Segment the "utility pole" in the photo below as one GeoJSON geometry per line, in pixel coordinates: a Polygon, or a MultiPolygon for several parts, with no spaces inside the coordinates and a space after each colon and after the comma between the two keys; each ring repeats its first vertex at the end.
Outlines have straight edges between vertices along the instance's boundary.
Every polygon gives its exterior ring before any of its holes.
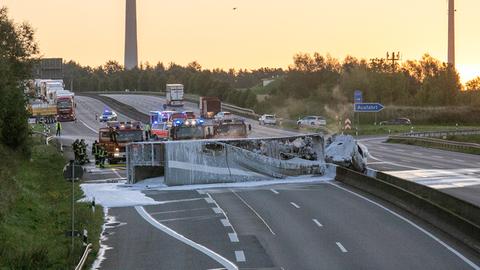
{"type": "Polygon", "coordinates": [[[392,63],[392,73],[395,72],[395,65],[396,61],[399,61],[400,59],[400,52],[394,53],[396,52],[392,52],[391,57],[390,55],[387,51],[387,55],[386,59],[387,61],[391,61],[392,63]]]}

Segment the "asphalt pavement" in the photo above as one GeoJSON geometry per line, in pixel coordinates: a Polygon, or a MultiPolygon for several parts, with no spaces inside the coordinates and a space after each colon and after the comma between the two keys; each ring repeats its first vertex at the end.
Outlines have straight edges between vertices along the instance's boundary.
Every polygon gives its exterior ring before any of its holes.
{"type": "MultiPolygon", "coordinates": [[[[115,218],[109,220],[103,234],[104,258],[99,265],[99,269],[226,269],[225,265],[234,265],[240,269],[465,269],[479,269],[480,258],[471,251],[429,225],[386,203],[363,194],[363,196],[336,182],[322,182],[314,184],[280,185],[258,188],[228,189],[217,188],[205,190],[163,191],[147,190],[142,193],[158,202],[158,205],[138,205],[134,207],[108,208],[108,215],[115,218]]],[[[78,122],[63,123],[64,131],[62,139],[84,137],[90,140],[97,138],[95,131],[102,125],[95,120],[95,112],[101,112],[106,105],[96,100],[84,97],[77,97],[78,122]]],[[[101,170],[88,165],[90,181],[107,182],[111,179],[124,177],[124,171],[113,169],[101,170]]]]}
{"type": "Polygon", "coordinates": [[[398,177],[409,180],[438,189],[448,194],[452,195],[480,206],[480,155],[474,155],[404,144],[386,143],[387,136],[361,139],[359,141],[368,147],[370,155],[368,167],[376,170],[383,171],[398,177]]]}
{"type": "MultiPolygon", "coordinates": [[[[137,95],[128,95],[112,94],[110,95],[104,95],[118,101],[135,108],[139,111],[144,113],[148,115],[150,111],[163,111],[163,106],[166,102],[165,98],[157,96],[137,95]]],[[[258,122],[251,119],[240,117],[252,126],[252,131],[249,135],[249,137],[274,137],[291,136],[300,135],[301,133],[293,131],[289,131],[277,128],[267,126],[259,125],[258,122]]],[[[192,111],[199,116],[199,109],[197,104],[190,102],[185,102],[184,107],[176,108],[174,109],[178,110],[187,111],[192,111]]]]}

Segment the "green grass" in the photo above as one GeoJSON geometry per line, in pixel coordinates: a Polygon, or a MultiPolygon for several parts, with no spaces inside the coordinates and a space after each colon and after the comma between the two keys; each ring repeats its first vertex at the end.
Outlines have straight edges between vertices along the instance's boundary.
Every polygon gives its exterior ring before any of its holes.
{"type": "MultiPolygon", "coordinates": [[[[71,269],[72,259],[77,263],[84,248],[80,239],[75,239],[75,251],[73,256],[70,251],[71,239],[65,236],[65,231],[71,227],[71,184],[63,179],[62,170],[66,162],[53,146],[46,146],[35,140],[33,146],[31,158],[26,158],[0,145],[0,155],[10,157],[0,164],[0,269],[71,269]]],[[[95,257],[99,247],[98,241],[103,223],[103,211],[98,205],[94,214],[87,203],[76,203],[76,229],[86,228],[89,232],[89,240],[94,246],[94,252],[90,256],[90,262],[95,257]]],[[[82,198],[82,193],[77,183],[75,183],[75,200],[82,198]]]]}
{"type": "Polygon", "coordinates": [[[462,136],[456,135],[458,136],[451,136],[447,137],[447,140],[455,141],[460,142],[475,143],[480,144],[480,135],[466,135],[462,136]]]}
{"type": "Polygon", "coordinates": [[[42,124],[31,124],[30,126],[32,131],[37,132],[44,132],[45,128],[46,127],[42,124]]]}

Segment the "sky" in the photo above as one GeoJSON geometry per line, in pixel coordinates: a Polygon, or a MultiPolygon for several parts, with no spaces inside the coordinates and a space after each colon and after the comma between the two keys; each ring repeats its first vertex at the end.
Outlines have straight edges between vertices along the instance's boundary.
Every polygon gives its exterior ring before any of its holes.
{"type": "MultiPolygon", "coordinates": [[[[195,60],[205,68],[242,68],[253,69],[261,67],[289,67],[296,52],[309,53],[317,52],[341,59],[348,55],[366,59],[384,57],[387,51],[400,51],[403,59],[420,59],[425,52],[442,61],[447,61],[447,0],[338,0],[169,0],[137,0],[137,12],[139,61],[154,64],[160,61],[166,63],[174,62],[183,65],[195,60]]],[[[125,7],[125,0],[1,0],[0,5],[9,7],[9,16],[18,22],[28,21],[35,29],[42,55],[46,57],[60,57],[78,62],[83,65],[98,66],[109,60],[116,60],[123,64],[125,7]]],[[[456,0],[456,63],[463,82],[480,75],[480,36],[478,28],[480,24],[480,0],[456,0]]]]}

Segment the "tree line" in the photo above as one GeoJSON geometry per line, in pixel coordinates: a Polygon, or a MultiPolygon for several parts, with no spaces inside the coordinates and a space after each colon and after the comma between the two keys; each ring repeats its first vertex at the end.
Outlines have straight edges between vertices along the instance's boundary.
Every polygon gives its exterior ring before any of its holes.
{"type": "Polygon", "coordinates": [[[472,91],[480,88],[480,78],[470,81],[464,87],[460,82],[459,75],[455,68],[426,54],[419,60],[408,60],[401,63],[389,61],[385,59],[360,59],[350,56],[341,61],[328,55],[324,56],[318,53],[312,55],[301,53],[293,56],[293,63],[287,69],[275,68],[263,68],[252,70],[241,70],[204,69],[195,61],[184,66],[173,63],[166,65],[160,62],[155,65],[143,64],[132,70],[125,70],[117,61],[109,61],[104,65],[94,68],[80,65],[72,61],[66,62],[64,66],[65,81],[67,85],[72,84],[75,91],[121,91],[128,90],[161,92],[167,83],[181,83],[185,85],[186,93],[219,97],[224,101],[237,105],[256,109],[260,112],[285,111],[286,116],[305,113],[301,111],[296,112],[292,105],[300,103],[318,109],[309,111],[321,113],[325,111],[325,107],[334,108],[353,102],[353,91],[363,90],[365,101],[408,106],[433,106],[480,105],[480,91],[472,91]],[[273,78],[276,82],[264,88],[260,83],[266,78],[273,78]],[[264,98],[260,99],[258,94],[262,94],[264,98]],[[473,90],[467,92],[461,90],[473,90]]]}
{"type": "Polygon", "coordinates": [[[38,46],[34,39],[34,31],[28,23],[18,24],[9,19],[7,9],[4,7],[0,9],[0,145],[5,145],[15,150],[28,151],[29,128],[28,123],[28,113],[26,110],[26,100],[23,93],[23,87],[22,82],[31,77],[31,70],[38,50],[38,46]]]}

